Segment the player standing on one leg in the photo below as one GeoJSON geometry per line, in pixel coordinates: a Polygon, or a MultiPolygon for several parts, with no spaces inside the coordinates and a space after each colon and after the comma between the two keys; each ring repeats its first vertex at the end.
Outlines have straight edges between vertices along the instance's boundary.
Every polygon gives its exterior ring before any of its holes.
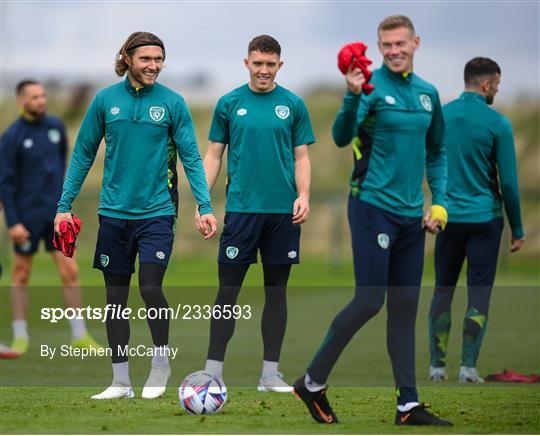
{"type": "MultiPolygon", "coordinates": [[[[139,258],[139,280],[140,292],[147,309],[165,309],[169,307],[161,287],[172,249],[174,236],[173,229],[178,203],[176,165],[176,152],[179,155],[201,214],[202,232],[207,240],[216,234],[216,221],[213,215],[208,190],[189,111],[182,97],[156,81],[165,60],[164,44],[157,36],[146,32],[136,32],[129,36],[117,55],[115,70],[120,78],[127,72],[125,81],[99,91],[89,107],[80,130],[69,166],[55,222],[56,231],[61,220],[71,220],[71,207],[95,158],[101,139],[106,138],[105,165],[99,211],[99,228],[94,261],[94,267],[103,271],[107,294],[107,304],[124,308],[127,304],[130,282],[137,254],[139,258]]],[[[133,398],[127,357],[118,352],[128,345],[130,333],[129,320],[118,317],[106,319],[107,335],[112,352],[113,380],[112,385],[92,399],[133,398]]],[[[155,347],[150,374],[143,389],[142,398],[155,398],[163,394],[171,371],[168,360],[169,318],[165,315],[158,319],[147,318],[155,347]]]]}
{"type": "MultiPolygon", "coordinates": [[[[46,113],[47,96],[44,87],[39,82],[32,80],[23,80],[16,86],[17,102],[21,109],[21,117],[5,131],[0,140],[0,196],[3,200],[9,235],[13,242],[15,254],[12,276],[11,297],[14,339],[10,349],[21,354],[26,353],[29,345],[29,337],[27,329],[28,293],[27,289],[32,269],[33,256],[37,251],[41,240],[45,242],[45,247],[51,254],[62,280],[64,301],[67,307],[80,308],[82,304],[82,294],[78,279],[78,267],[75,259],[65,257],[53,247],[53,221],[56,210],[56,205],[61,195],[67,155],[67,139],[64,126],[61,120],[46,113]]],[[[76,348],[102,348],[87,331],[83,317],[70,320],[72,338],[71,345],[76,348]]]]}
{"type": "MultiPolygon", "coordinates": [[[[235,305],[244,278],[250,264],[257,262],[257,251],[260,250],[264,273],[265,303],[261,325],[264,350],[263,368],[258,387],[258,391],[290,392],[293,388],[287,384],[278,370],[279,359],[287,321],[286,291],[291,265],[299,263],[300,226],[309,217],[310,165],[307,146],[315,141],[306,107],[301,98],[276,83],[274,78],[284,62],[280,60],[281,47],[275,39],[267,35],[261,35],[250,41],[247,57],[244,61],[250,75],[249,83],[238,88],[222,97],[217,104],[210,131],[208,149],[204,158],[204,166],[210,188],[214,186],[221,167],[224,150],[228,145],[227,195],[225,225],[221,236],[218,261],[219,275],[219,291],[215,302],[216,306],[235,305]]],[[[235,329],[235,319],[213,319],[211,321],[209,346],[205,370],[221,378],[226,349],[235,329]]]]}
{"type": "Polygon", "coordinates": [[[444,233],[437,235],[435,253],[436,284],[429,317],[430,347],[431,357],[430,380],[446,380],[445,362],[450,325],[450,311],[456,284],[465,258],[467,262],[468,303],[463,326],[463,340],[462,357],[459,378],[460,382],[484,382],[475,369],[483,337],[486,331],[490,297],[495,277],[499,248],[503,226],[502,207],[503,202],[512,232],[511,252],[518,251],[525,241],[521,218],[515,151],[512,128],[508,119],[489,107],[498,91],[501,71],[497,63],[487,58],[474,58],[466,64],[464,74],[465,90],[460,97],[444,106],[443,111],[447,128],[445,132],[445,142],[448,158],[448,205],[449,221],[444,233]]]}
{"type": "Polygon", "coordinates": [[[353,141],[355,165],[352,175],[348,211],[352,240],[356,287],[353,299],[334,319],[324,340],[307,370],[294,384],[295,392],[305,403],[314,419],[322,423],[335,423],[338,419],[326,399],[326,382],[343,349],[362,326],[379,312],[387,297],[387,344],[398,394],[395,423],[399,425],[452,425],[428,412],[418,400],[415,376],[415,324],[423,266],[425,230],[435,233],[446,224],[446,159],[442,141],[444,125],[437,89],[413,73],[413,58],[420,41],[409,18],[402,16],[391,16],[382,21],[378,28],[378,45],[384,61],[382,67],[374,72],[371,81],[376,89],[368,95],[361,93],[365,78],[359,68],[350,69],[346,76],[348,90],[333,127],[334,140],[340,148],[353,141]],[[422,219],[423,203],[422,183],[425,169],[434,204],[422,219]]]}

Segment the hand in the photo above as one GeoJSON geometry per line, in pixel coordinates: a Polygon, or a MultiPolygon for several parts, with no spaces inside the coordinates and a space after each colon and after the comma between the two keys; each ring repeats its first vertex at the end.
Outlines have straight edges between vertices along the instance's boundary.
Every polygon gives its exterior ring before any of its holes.
{"type": "Polygon", "coordinates": [[[309,202],[309,198],[304,195],[300,195],[295,201],[293,207],[293,218],[292,220],[293,224],[302,224],[307,221],[308,216],[310,211],[309,202]]]}
{"type": "Polygon", "coordinates": [[[431,220],[431,210],[427,210],[423,217],[422,221],[422,225],[429,233],[434,234],[436,235],[440,230],[442,226],[439,220],[431,220]]]}
{"type": "Polygon", "coordinates": [[[57,213],[57,214],[54,220],[54,230],[56,234],[60,234],[59,228],[59,224],[63,221],[67,221],[73,225],[72,214],[68,212],[65,213],[57,213]]]}
{"type": "Polygon", "coordinates": [[[215,217],[211,214],[205,214],[199,217],[199,221],[197,221],[197,228],[199,232],[203,235],[205,240],[209,240],[210,239],[217,234],[217,221],[215,217]]]}
{"type": "Polygon", "coordinates": [[[356,95],[360,95],[362,92],[362,86],[367,82],[361,70],[357,68],[352,69],[352,63],[345,76],[346,81],[348,90],[356,95]]]}
{"type": "Polygon", "coordinates": [[[519,251],[522,247],[525,242],[525,237],[521,238],[522,239],[517,239],[513,237],[511,239],[511,243],[510,252],[513,253],[519,251]]]}
{"type": "Polygon", "coordinates": [[[199,211],[198,206],[196,206],[195,211],[195,220],[197,231],[201,233],[203,235],[205,235],[201,218],[199,211]]]}
{"type": "Polygon", "coordinates": [[[15,244],[21,246],[27,242],[30,237],[30,233],[22,223],[18,223],[10,227],[8,231],[9,235],[15,244]]]}

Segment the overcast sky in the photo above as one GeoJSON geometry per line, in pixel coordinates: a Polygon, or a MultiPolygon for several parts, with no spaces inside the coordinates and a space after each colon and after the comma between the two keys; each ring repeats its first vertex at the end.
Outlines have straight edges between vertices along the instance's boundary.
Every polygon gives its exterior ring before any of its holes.
{"type": "Polygon", "coordinates": [[[343,80],[336,66],[336,53],[344,43],[360,40],[368,45],[368,55],[378,67],[382,61],[376,46],[376,27],[386,15],[398,13],[408,15],[413,21],[422,42],[415,59],[415,71],[425,79],[435,84],[445,100],[456,96],[462,91],[462,73],[465,62],[475,56],[490,56],[502,66],[502,77],[499,98],[508,101],[525,94],[537,99],[539,92],[539,2],[239,2],[113,2],[11,1],[2,0],[1,66],[5,84],[15,76],[33,76],[42,79],[53,76],[71,78],[82,75],[103,84],[116,81],[112,68],[114,56],[128,35],[133,31],[144,30],[155,33],[164,40],[167,51],[166,69],[159,78],[164,84],[175,83],[197,72],[206,72],[212,84],[212,93],[224,92],[247,81],[247,72],[242,62],[249,39],[264,32],[275,37],[282,45],[282,58],[285,63],[277,78],[279,83],[293,90],[303,91],[317,83],[339,83],[343,80]]]}

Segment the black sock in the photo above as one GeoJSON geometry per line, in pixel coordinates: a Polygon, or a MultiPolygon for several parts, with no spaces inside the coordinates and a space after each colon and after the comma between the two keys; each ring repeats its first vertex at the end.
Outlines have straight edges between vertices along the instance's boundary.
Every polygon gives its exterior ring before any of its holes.
{"type": "Polygon", "coordinates": [[[142,263],[139,267],[139,283],[140,293],[146,307],[147,311],[152,316],[147,316],[147,322],[151,332],[153,343],[156,346],[161,346],[168,345],[169,335],[169,315],[168,310],[169,306],[163,292],[162,285],[166,268],[160,265],[148,263],[142,263]]]}
{"type": "MultiPolygon", "coordinates": [[[[118,352],[120,348],[127,346],[130,338],[130,330],[129,319],[123,319],[117,316],[113,316],[109,313],[106,320],[106,328],[109,346],[112,352],[112,363],[120,363],[129,361],[127,356],[120,356],[118,352]]],[[[120,310],[123,310],[127,305],[131,275],[122,275],[112,274],[103,272],[106,288],[106,302],[114,308],[114,315],[118,314],[120,310]]]]}
{"type": "Polygon", "coordinates": [[[291,268],[291,264],[263,264],[265,295],[265,304],[262,316],[261,327],[264,350],[264,361],[279,362],[281,349],[286,329],[287,319],[286,288],[291,268]]]}
{"type": "MultiPolygon", "coordinates": [[[[235,305],[244,279],[250,264],[232,264],[218,263],[219,279],[219,290],[214,304],[217,306],[230,305],[235,305]]],[[[210,341],[208,351],[207,359],[212,360],[223,361],[228,343],[233,335],[235,327],[235,321],[234,317],[227,319],[221,318],[217,319],[212,316],[210,326],[210,341]]]]}

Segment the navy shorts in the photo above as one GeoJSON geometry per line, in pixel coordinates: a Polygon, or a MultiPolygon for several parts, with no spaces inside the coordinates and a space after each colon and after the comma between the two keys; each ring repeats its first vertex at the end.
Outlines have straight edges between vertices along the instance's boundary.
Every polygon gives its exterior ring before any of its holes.
{"type": "Polygon", "coordinates": [[[53,251],[54,249],[53,243],[54,231],[54,224],[53,220],[37,223],[23,223],[29,232],[30,233],[30,237],[25,245],[20,245],[14,244],[14,249],[16,253],[24,255],[32,255],[36,253],[39,247],[39,243],[42,239],[45,245],[46,251],[53,251]]]}
{"type": "Polygon", "coordinates": [[[130,220],[120,219],[99,215],[99,227],[93,266],[97,269],[114,274],[126,275],[135,272],[135,260],[138,252],[139,256],[139,263],[152,263],[167,267],[172,250],[174,238],[173,228],[175,216],[161,216],[137,220],[130,220]]]}
{"type": "Polygon", "coordinates": [[[292,214],[241,213],[237,212],[228,212],[225,216],[225,224],[220,240],[218,262],[232,264],[248,264],[257,263],[257,251],[260,250],[262,263],[275,264],[299,264],[300,225],[292,224],[292,214]]]}

